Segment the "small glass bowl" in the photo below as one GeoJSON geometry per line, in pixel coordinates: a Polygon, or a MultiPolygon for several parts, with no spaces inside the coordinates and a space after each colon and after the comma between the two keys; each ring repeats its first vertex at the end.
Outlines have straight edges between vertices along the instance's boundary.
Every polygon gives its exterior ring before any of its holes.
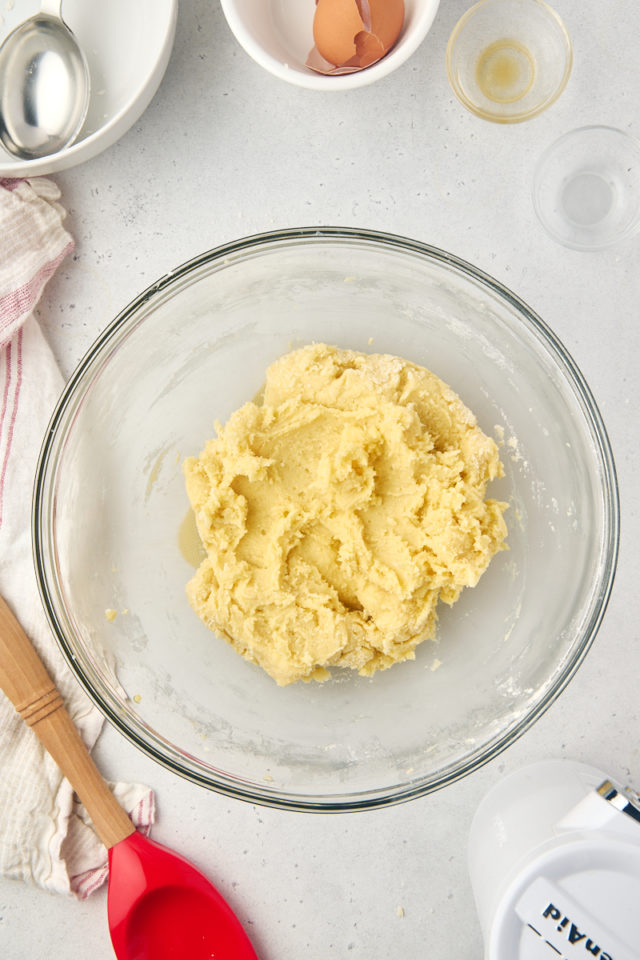
{"type": "Polygon", "coordinates": [[[449,81],[457,97],[465,107],[480,117],[497,123],[512,123],[524,121],[539,114],[557,99],[566,86],[572,67],[572,47],[566,28],[557,13],[541,0],[480,0],[464,14],[455,27],[448,42],[446,60],[449,81]]]}
{"type": "Polygon", "coordinates": [[[586,126],[567,133],[554,142],[543,154],[537,164],[533,185],[533,205],[540,222],[552,238],[563,245],[580,250],[598,250],[633,236],[640,228],[640,141],[621,130],[606,126],[586,126]]]}

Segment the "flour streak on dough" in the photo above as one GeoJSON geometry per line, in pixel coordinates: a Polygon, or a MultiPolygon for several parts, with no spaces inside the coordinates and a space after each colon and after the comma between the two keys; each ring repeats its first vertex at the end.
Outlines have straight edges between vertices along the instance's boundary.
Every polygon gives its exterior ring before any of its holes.
{"type": "Polygon", "coordinates": [[[285,355],[268,369],[262,403],[250,402],[234,413],[198,457],[185,460],[186,487],[206,555],[186,590],[195,612],[212,631],[225,637],[243,657],[262,666],[281,686],[301,680],[325,680],[328,667],[347,667],[367,676],[413,656],[416,644],[435,635],[437,602],[454,603],[465,586],[474,586],[496,552],[504,547],[506,504],[484,498],[489,481],[503,474],[496,444],[479,429],[474,416],[455,393],[431,372],[392,355],[362,354],[316,343],[285,355]]]}

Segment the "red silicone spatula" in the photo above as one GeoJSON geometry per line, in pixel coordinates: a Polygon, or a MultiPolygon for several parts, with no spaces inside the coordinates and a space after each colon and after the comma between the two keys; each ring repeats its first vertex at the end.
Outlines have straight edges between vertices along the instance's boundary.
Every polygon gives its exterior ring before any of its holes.
{"type": "Polygon", "coordinates": [[[26,723],[30,725],[82,800],[109,855],[108,919],[112,941],[117,960],[258,960],[241,925],[229,906],[204,875],[186,860],[138,833],[103,779],[66,711],[61,697],[34,648],[4,600],[0,597],[0,685],[26,723]]]}

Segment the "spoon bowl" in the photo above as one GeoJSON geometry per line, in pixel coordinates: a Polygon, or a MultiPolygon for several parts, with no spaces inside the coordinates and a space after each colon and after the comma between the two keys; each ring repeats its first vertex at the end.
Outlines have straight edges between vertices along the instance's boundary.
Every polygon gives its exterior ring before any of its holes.
{"type": "Polygon", "coordinates": [[[7,152],[23,159],[41,158],[57,152],[73,142],[82,128],[88,110],[90,83],[86,58],[76,39],[60,16],[45,9],[15,28],[5,39],[0,47],[0,140],[7,152]]]}

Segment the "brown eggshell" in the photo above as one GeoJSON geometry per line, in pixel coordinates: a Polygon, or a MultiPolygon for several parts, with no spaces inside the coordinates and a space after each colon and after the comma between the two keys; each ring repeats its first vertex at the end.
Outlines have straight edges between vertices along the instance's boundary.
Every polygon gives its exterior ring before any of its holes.
{"type": "Polygon", "coordinates": [[[364,29],[364,24],[359,12],[356,0],[318,0],[313,25],[313,33],[315,44],[320,54],[328,61],[336,66],[341,66],[356,54],[355,36],[364,29]]]}
{"type": "Polygon", "coordinates": [[[317,0],[313,26],[315,46],[309,57],[308,65],[321,72],[334,72],[334,68],[349,70],[360,69],[370,65],[383,57],[398,39],[404,19],[404,0],[317,0]]]}
{"type": "Polygon", "coordinates": [[[370,26],[367,25],[367,19],[365,11],[366,0],[361,0],[363,19],[369,32],[379,40],[386,52],[395,44],[401,31],[404,18],[404,0],[367,0],[370,13],[370,26]]]}

